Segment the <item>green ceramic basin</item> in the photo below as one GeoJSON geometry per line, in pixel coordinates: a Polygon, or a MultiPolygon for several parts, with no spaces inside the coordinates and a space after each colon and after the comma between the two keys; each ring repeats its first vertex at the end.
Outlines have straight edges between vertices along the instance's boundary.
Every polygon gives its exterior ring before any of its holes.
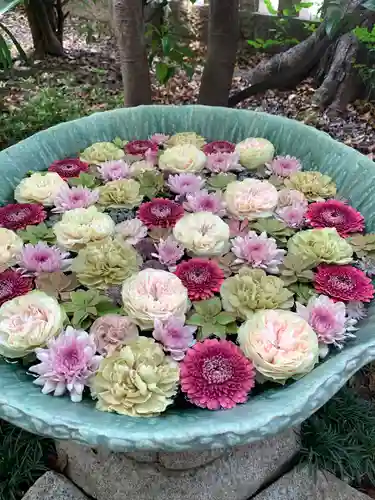
{"type": "MultiPolygon", "coordinates": [[[[228,411],[211,412],[199,409],[171,410],[159,417],[144,419],[126,417],[96,411],[93,402],[88,401],[80,404],[71,403],[68,397],[45,396],[20,367],[0,361],[0,417],[34,433],[61,439],[69,439],[93,446],[100,445],[115,451],[143,449],[177,451],[181,450],[232,446],[255,441],[301,423],[331,398],[356,371],[375,358],[375,305],[371,305],[368,318],[362,322],[355,341],[320,365],[305,377],[289,386],[255,396],[246,403],[228,411]]],[[[339,193],[365,216],[368,230],[375,231],[375,167],[373,162],[355,151],[333,140],[326,134],[292,120],[255,112],[196,106],[172,107],[168,105],[125,109],[102,113],[57,126],[42,132],[0,153],[0,203],[11,198],[13,188],[24,176],[28,170],[42,170],[55,160],[74,155],[94,142],[111,140],[118,136],[128,139],[146,138],[156,132],[170,134],[183,131],[194,131],[211,140],[226,140],[237,142],[249,136],[266,137],[276,146],[277,154],[291,154],[302,160],[305,169],[319,170],[332,176],[338,185],[339,193]]]]}

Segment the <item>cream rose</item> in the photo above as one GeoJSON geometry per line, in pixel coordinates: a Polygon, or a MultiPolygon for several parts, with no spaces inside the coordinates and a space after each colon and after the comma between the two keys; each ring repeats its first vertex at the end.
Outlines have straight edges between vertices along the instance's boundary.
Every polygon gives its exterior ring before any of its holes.
{"type": "Polygon", "coordinates": [[[203,256],[220,255],[228,251],[230,231],[229,226],[218,216],[210,212],[197,212],[183,216],[176,224],[173,229],[173,234],[176,240],[180,243],[187,249],[197,255],[203,256]]]}
{"type": "Polygon", "coordinates": [[[13,231],[5,228],[0,228],[0,272],[2,272],[16,263],[21,252],[23,246],[23,242],[21,238],[13,231]]]}
{"type": "Polygon", "coordinates": [[[271,216],[278,202],[278,193],[276,188],[269,182],[252,178],[248,178],[241,181],[235,181],[227,185],[224,197],[227,207],[227,211],[233,216],[239,219],[252,219],[263,218],[271,216]]]}
{"type": "Polygon", "coordinates": [[[95,206],[87,208],[77,208],[64,213],[61,220],[53,228],[57,241],[60,246],[69,250],[77,251],[91,242],[99,241],[113,234],[115,229],[115,224],[109,215],[99,211],[95,206]]]}
{"type": "Polygon", "coordinates": [[[21,296],[17,297],[3,304],[0,308],[0,354],[5,357],[10,358],[19,358],[24,357],[39,347],[43,347],[48,341],[60,333],[63,326],[65,315],[57,300],[43,292],[39,291],[33,291],[21,296]]]}
{"type": "Polygon", "coordinates": [[[238,330],[238,340],[241,348],[247,357],[252,360],[259,373],[267,379],[283,384],[290,378],[300,378],[312,370],[318,361],[319,351],[317,336],[307,321],[294,312],[281,310],[261,310],[254,313],[238,330]]]}
{"type": "Polygon", "coordinates": [[[195,146],[191,144],[184,144],[169,148],[159,157],[159,169],[174,173],[192,173],[199,172],[204,168],[206,161],[206,157],[204,153],[195,146]]]}
{"type": "Polygon", "coordinates": [[[187,290],[178,277],[171,273],[163,270],[151,269],[145,269],[130,277],[123,283],[122,292],[122,297],[124,309],[127,315],[131,318],[139,325],[141,329],[152,329],[156,319],[163,321],[169,317],[173,316],[183,319],[189,307],[187,290]]]}
{"type": "Polygon", "coordinates": [[[67,184],[57,173],[53,172],[41,173],[37,172],[28,177],[24,178],[15,189],[14,194],[15,200],[20,203],[39,203],[45,206],[53,206],[55,198],[59,191],[63,188],[67,186],[67,184]]]}
{"type": "Polygon", "coordinates": [[[247,138],[236,145],[235,152],[239,154],[240,158],[240,163],[245,167],[250,170],[254,170],[264,165],[272,160],[275,152],[275,148],[271,142],[263,138],[247,138]]]}

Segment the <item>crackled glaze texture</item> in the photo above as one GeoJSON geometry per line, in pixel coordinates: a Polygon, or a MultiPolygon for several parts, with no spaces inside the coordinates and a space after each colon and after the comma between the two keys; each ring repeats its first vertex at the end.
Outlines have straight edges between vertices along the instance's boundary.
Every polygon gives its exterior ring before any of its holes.
{"type": "MultiPolygon", "coordinates": [[[[367,319],[363,321],[357,339],[342,351],[327,360],[304,378],[287,387],[259,395],[230,411],[213,412],[197,409],[170,411],[158,418],[140,419],[114,415],[95,411],[93,401],[74,405],[69,399],[44,396],[22,369],[0,361],[0,417],[32,432],[60,439],[69,439],[93,446],[103,446],[116,452],[139,449],[176,451],[190,449],[227,447],[255,441],[301,423],[335,394],[358,369],[375,358],[375,304],[373,304],[367,319]]],[[[129,140],[143,138],[157,132],[169,134],[185,131],[194,131],[211,140],[228,140],[236,142],[250,136],[267,138],[275,145],[277,154],[291,154],[301,159],[305,169],[318,170],[333,176],[338,186],[340,195],[346,199],[365,216],[368,225],[367,230],[375,230],[375,164],[355,151],[332,140],[328,135],[294,121],[283,118],[255,112],[196,106],[173,107],[155,106],[111,111],[63,124],[42,132],[0,153],[0,202],[10,199],[13,189],[29,170],[42,170],[55,160],[75,155],[94,142],[111,140],[118,136],[129,140]]]]}

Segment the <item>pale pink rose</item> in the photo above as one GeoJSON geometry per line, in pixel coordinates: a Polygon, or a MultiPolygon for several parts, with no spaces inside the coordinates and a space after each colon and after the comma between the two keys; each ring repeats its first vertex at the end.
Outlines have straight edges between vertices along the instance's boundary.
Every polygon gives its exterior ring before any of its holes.
{"type": "Polygon", "coordinates": [[[131,245],[135,245],[141,241],[142,239],[146,237],[148,229],[139,219],[135,218],[136,219],[127,220],[120,223],[116,225],[115,230],[118,236],[122,241],[131,245]]]}
{"type": "Polygon", "coordinates": [[[97,348],[97,352],[103,355],[111,354],[118,346],[121,346],[136,339],[139,335],[138,327],[135,324],[129,317],[115,314],[107,314],[96,319],[90,329],[90,335],[95,341],[97,348]]]}
{"type": "Polygon", "coordinates": [[[241,220],[246,219],[252,220],[253,219],[268,217],[272,215],[278,200],[278,193],[276,188],[270,182],[252,178],[248,178],[241,181],[235,181],[229,184],[225,192],[224,199],[226,203],[227,210],[232,216],[241,220]]]}
{"type": "Polygon", "coordinates": [[[308,203],[303,193],[292,189],[285,188],[280,190],[278,194],[278,200],[277,207],[278,209],[295,204],[302,205],[308,206],[308,203]]]}
{"type": "Polygon", "coordinates": [[[232,240],[232,252],[236,255],[237,259],[233,263],[245,263],[254,268],[260,268],[272,274],[277,274],[279,271],[279,266],[282,264],[286,251],[282,249],[278,249],[275,238],[269,238],[265,232],[260,235],[253,231],[249,231],[247,235],[243,237],[239,236],[232,240]]]}

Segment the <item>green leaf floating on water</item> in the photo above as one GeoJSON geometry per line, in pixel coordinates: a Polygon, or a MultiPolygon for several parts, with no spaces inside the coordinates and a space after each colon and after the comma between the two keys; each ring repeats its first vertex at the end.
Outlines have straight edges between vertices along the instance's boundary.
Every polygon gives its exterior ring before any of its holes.
{"type": "Polygon", "coordinates": [[[296,301],[304,305],[306,305],[310,298],[311,298],[317,295],[315,291],[312,287],[305,283],[294,283],[288,287],[294,294],[295,292],[296,300],[296,301]]]}
{"type": "Polygon", "coordinates": [[[98,180],[94,175],[82,172],[79,176],[80,177],[69,178],[68,183],[72,186],[81,186],[89,188],[94,188],[98,186],[99,184],[98,180]]]}
{"type": "Polygon", "coordinates": [[[199,326],[197,336],[198,340],[202,340],[212,335],[225,339],[228,334],[237,334],[237,325],[235,321],[235,315],[228,312],[222,311],[222,305],[219,297],[214,297],[211,299],[194,302],[194,313],[187,319],[187,324],[199,326]]]}
{"type": "Polygon", "coordinates": [[[375,258],[375,233],[369,233],[365,235],[359,234],[354,234],[347,239],[348,242],[352,247],[357,256],[361,258],[367,256],[375,258]]]}
{"type": "Polygon", "coordinates": [[[55,243],[55,235],[51,227],[50,229],[44,222],[37,225],[31,225],[27,226],[25,230],[21,230],[17,231],[17,233],[25,243],[37,244],[40,241],[44,241],[50,243],[55,243]]]}
{"type": "Polygon", "coordinates": [[[260,233],[266,232],[268,236],[275,238],[278,242],[282,243],[286,243],[288,239],[297,231],[287,226],[282,222],[274,218],[266,218],[264,219],[260,219],[250,224],[250,228],[255,230],[260,233]]]}
{"type": "Polygon", "coordinates": [[[230,173],[224,174],[226,173],[220,173],[220,174],[213,176],[208,179],[208,185],[216,189],[225,189],[229,183],[230,183],[237,180],[237,178],[235,174],[230,173]]]}
{"type": "Polygon", "coordinates": [[[302,259],[301,256],[295,256],[287,254],[280,269],[281,269],[280,277],[284,282],[286,286],[290,285],[297,282],[308,282],[313,280],[314,276],[312,269],[315,265],[315,261],[307,259],[302,259]]]}
{"type": "Polygon", "coordinates": [[[158,194],[162,192],[164,188],[164,178],[162,172],[152,171],[145,171],[136,176],[136,178],[140,185],[140,193],[144,196],[150,199],[154,198],[158,194]]]}

